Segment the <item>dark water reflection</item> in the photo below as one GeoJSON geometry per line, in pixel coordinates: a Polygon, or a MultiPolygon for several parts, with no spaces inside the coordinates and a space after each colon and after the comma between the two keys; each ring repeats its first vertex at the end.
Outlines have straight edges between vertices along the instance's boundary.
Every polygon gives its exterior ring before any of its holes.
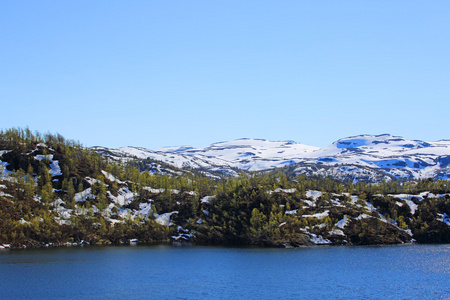
{"type": "Polygon", "coordinates": [[[0,299],[117,299],[121,298],[142,299],[188,299],[211,298],[227,299],[244,298],[255,299],[322,299],[326,297],[333,299],[450,299],[450,245],[411,245],[407,246],[363,247],[320,247],[285,249],[150,246],[65,248],[7,251],[0,252],[0,299]]]}

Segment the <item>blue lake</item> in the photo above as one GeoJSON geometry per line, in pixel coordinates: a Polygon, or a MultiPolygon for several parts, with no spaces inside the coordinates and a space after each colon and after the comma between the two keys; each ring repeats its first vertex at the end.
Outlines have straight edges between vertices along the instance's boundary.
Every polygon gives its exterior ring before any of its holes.
{"type": "Polygon", "coordinates": [[[0,299],[7,299],[176,299],[239,299],[243,298],[256,299],[450,299],[450,245],[409,245],[404,246],[350,247],[311,247],[287,249],[250,248],[147,246],[126,246],[55,248],[0,251],[0,299]]]}

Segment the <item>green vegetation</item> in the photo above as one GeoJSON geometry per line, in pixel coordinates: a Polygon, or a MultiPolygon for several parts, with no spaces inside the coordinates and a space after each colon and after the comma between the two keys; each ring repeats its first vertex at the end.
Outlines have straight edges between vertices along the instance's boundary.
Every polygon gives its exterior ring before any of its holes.
{"type": "Polygon", "coordinates": [[[191,170],[177,170],[170,174],[157,172],[155,166],[158,162],[148,160],[128,159],[121,162],[113,162],[76,142],[58,135],[34,133],[27,129],[8,129],[0,132],[0,199],[0,244],[10,244],[14,247],[37,247],[48,244],[61,245],[68,243],[95,243],[99,244],[122,243],[134,238],[144,242],[183,241],[214,244],[249,244],[267,246],[294,246],[318,243],[347,244],[388,244],[409,242],[413,239],[422,243],[450,243],[450,227],[447,219],[450,214],[450,182],[446,180],[410,182],[389,181],[378,184],[346,183],[327,178],[294,177],[281,170],[267,173],[242,174],[236,178],[212,179],[191,170]],[[397,194],[416,195],[402,198],[397,194]]]}

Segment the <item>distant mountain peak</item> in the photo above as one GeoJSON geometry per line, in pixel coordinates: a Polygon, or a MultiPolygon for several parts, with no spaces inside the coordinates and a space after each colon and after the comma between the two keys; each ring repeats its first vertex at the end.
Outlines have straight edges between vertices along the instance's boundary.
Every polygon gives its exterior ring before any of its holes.
{"type": "Polygon", "coordinates": [[[345,180],[377,182],[391,178],[416,179],[435,178],[450,179],[450,141],[442,140],[438,142],[427,142],[416,140],[408,140],[402,137],[389,134],[372,135],[364,134],[340,139],[328,146],[323,148],[314,147],[290,141],[271,141],[263,139],[257,139],[243,138],[225,142],[218,142],[204,148],[195,148],[188,146],[166,147],[154,151],[143,148],[127,147],[116,149],[107,149],[95,148],[99,152],[103,152],[113,156],[125,157],[150,158],[178,168],[198,169],[203,172],[222,173],[229,175],[237,175],[239,169],[243,172],[250,171],[262,171],[289,166],[294,173],[315,176],[326,176],[345,180]]]}

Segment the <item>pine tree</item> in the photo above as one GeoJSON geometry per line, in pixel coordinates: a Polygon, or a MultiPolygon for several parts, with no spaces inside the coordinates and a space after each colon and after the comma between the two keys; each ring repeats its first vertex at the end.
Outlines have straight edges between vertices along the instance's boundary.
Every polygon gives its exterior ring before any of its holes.
{"type": "Polygon", "coordinates": [[[107,204],[107,192],[106,187],[103,181],[103,176],[98,176],[96,181],[92,186],[92,192],[95,196],[97,200],[97,205],[96,205],[99,210],[103,210],[106,208],[107,204]]]}
{"type": "Polygon", "coordinates": [[[73,182],[72,180],[69,180],[67,185],[67,189],[66,202],[67,203],[69,207],[73,209],[75,206],[75,200],[74,195],[75,197],[75,191],[74,187],[73,182]]]}
{"type": "Polygon", "coordinates": [[[266,233],[264,229],[265,228],[267,219],[265,215],[256,208],[252,209],[252,214],[250,220],[249,237],[252,243],[259,244],[263,243],[265,241],[266,237],[266,233]]]}
{"type": "Polygon", "coordinates": [[[41,192],[41,201],[47,205],[52,202],[53,198],[53,190],[52,186],[50,182],[48,182],[42,187],[41,192]]]}

